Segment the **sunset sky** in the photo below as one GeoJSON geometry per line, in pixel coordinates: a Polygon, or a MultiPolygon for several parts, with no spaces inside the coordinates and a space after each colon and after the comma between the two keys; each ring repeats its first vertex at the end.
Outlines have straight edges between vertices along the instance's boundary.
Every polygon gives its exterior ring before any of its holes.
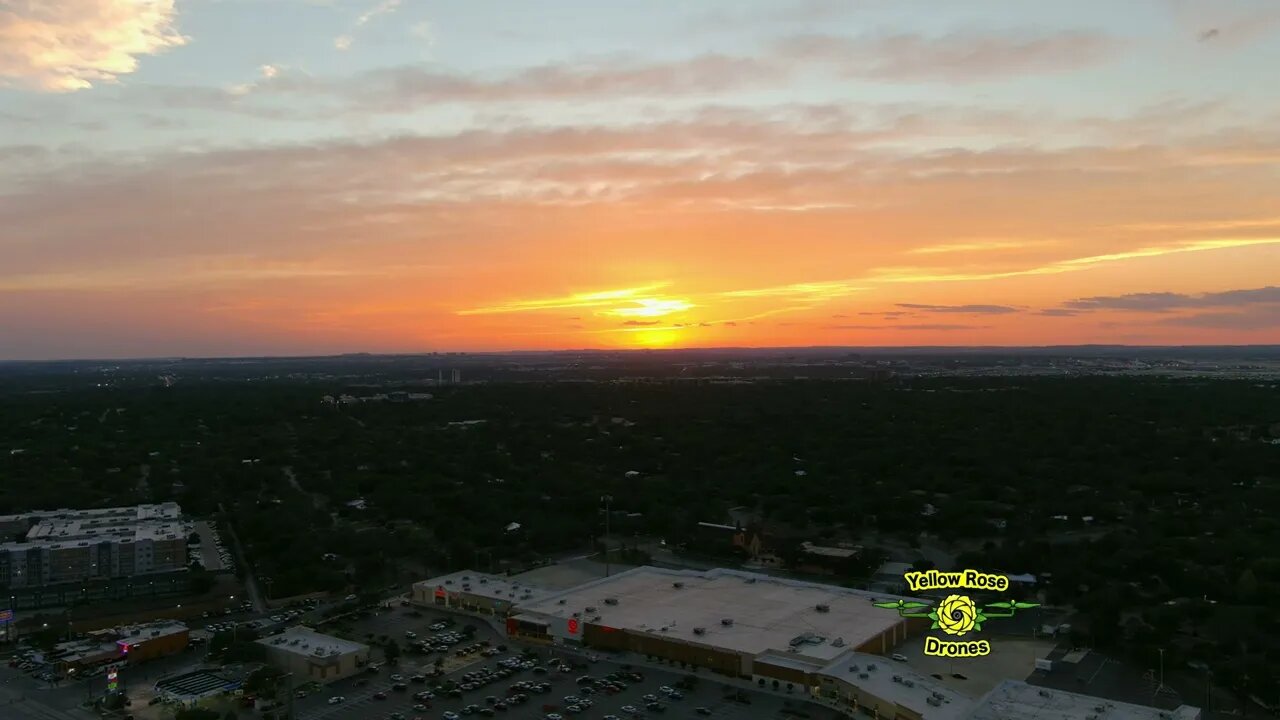
{"type": "Polygon", "coordinates": [[[327,0],[0,0],[0,359],[586,348],[839,345],[1280,344],[1280,5],[1276,0],[696,0],[327,0]]]}

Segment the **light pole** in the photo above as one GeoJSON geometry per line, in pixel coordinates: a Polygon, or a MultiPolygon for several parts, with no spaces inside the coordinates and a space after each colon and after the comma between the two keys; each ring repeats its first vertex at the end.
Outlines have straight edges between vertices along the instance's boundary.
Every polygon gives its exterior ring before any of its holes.
{"type": "Polygon", "coordinates": [[[613,499],[611,495],[605,495],[600,498],[605,506],[605,525],[604,548],[606,571],[606,577],[610,576],[610,569],[609,546],[608,542],[610,531],[611,503],[613,499]]]}

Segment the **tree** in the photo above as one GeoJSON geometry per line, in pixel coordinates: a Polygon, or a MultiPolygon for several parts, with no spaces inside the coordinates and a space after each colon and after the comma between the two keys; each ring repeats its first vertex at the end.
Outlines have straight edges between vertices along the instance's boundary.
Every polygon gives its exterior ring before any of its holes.
{"type": "Polygon", "coordinates": [[[387,661],[394,664],[401,655],[401,649],[397,641],[393,640],[388,640],[384,646],[384,655],[387,661]]]}
{"type": "Polygon", "coordinates": [[[1238,578],[1236,585],[1236,593],[1240,600],[1244,602],[1250,602],[1256,597],[1258,588],[1258,581],[1251,569],[1245,569],[1238,578]]]}
{"type": "Polygon", "coordinates": [[[175,720],[220,720],[220,716],[216,711],[203,708],[188,708],[179,710],[175,716],[175,720]]]}

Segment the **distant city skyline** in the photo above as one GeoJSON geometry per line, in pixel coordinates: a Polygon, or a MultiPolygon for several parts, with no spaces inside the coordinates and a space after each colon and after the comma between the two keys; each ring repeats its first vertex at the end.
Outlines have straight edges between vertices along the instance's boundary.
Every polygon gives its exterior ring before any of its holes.
{"type": "Polygon", "coordinates": [[[1263,0],[1088,0],[1068,5],[1001,0],[719,0],[645,3],[356,0],[46,0],[0,4],[0,360],[687,347],[1280,344],[1280,98],[1271,75],[1280,64],[1280,3],[1263,0]]]}

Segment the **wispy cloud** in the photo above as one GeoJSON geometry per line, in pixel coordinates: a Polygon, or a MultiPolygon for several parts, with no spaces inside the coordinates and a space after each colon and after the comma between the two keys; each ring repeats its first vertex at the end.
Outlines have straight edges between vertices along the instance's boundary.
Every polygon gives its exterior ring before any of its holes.
{"type": "Polygon", "coordinates": [[[458,311],[457,315],[475,315],[543,311],[575,308],[616,307],[636,300],[641,296],[663,288],[670,283],[655,283],[649,285],[631,288],[580,293],[560,297],[528,300],[515,300],[499,305],[458,311]]]}
{"type": "Polygon", "coordinates": [[[954,331],[987,329],[991,326],[968,325],[964,324],[925,323],[919,324],[851,325],[850,324],[830,325],[825,327],[834,330],[866,330],[879,331],[886,330],[909,331],[954,331]]]}
{"type": "Polygon", "coordinates": [[[1018,249],[1044,246],[1054,244],[1054,241],[1040,240],[991,240],[987,241],[978,241],[949,243],[912,248],[906,252],[913,254],[926,254],[969,253],[1007,249],[1018,249]]]}
{"type": "Polygon", "coordinates": [[[750,298],[781,297],[799,301],[817,302],[849,295],[866,289],[845,281],[796,283],[757,289],[739,290],[722,292],[721,296],[735,298],[750,298]]]}
{"type": "Polygon", "coordinates": [[[1016,313],[1020,310],[1012,306],[978,304],[956,305],[939,305],[904,303],[898,303],[896,307],[932,313],[943,313],[993,315],[1016,313]]]}
{"type": "Polygon", "coordinates": [[[825,62],[846,76],[902,81],[933,81],[966,82],[1027,73],[1062,72],[1095,64],[1116,55],[1122,46],[1117,38],[1094,31],[1075,30],[1050,33],[985,32],[956,33],[934,36],[903,34],[851,37],[818,34],[798,35],[781,41],[775,50],[782,56],[796,61],[825,62]]]}
{"type": "Polygon", "coordinates": [[[0,84],[53,92],[66,92],[86,89],[100,83],[110,83],[137,70],[140,57],[156,54],[185,44],[187,40],[176,28],[175,0],[33,0],[0,3],[0,84]]]}
{"type": "Polygon", "coordinates": [[[685,311],[696,307],[691,302],[681,299],[659,298],[638,298],[630,301],[628,305],[604,311],[599,314],[620,317],[658,317],[685,311]]]}
{"type": "Polygon", "coordinates": [[[1280,287],[1269,286],[1255,289],[1245,289],[1206,293],[1196,295],[1170,292],[1135,293],[1113,296],[1097,296],[1068,301],[1063,305],[1074,310],[1120,310],[1162,313],[1187,308],[1205,308],[1231,306],[1238,307],[1263,304],[1280,304],[1280,287]]]}
{"type": "Polygon", "coordinates": [[[340,51],[345,51],[350,49],[354,43],[354,32],[365,26],[377,18],[394,13],[402,5],[402,0],[382,0],[358,15],[352,26],[351,32],[345,33],[335,38],[333,43],[335,48],[340,51]]]}

